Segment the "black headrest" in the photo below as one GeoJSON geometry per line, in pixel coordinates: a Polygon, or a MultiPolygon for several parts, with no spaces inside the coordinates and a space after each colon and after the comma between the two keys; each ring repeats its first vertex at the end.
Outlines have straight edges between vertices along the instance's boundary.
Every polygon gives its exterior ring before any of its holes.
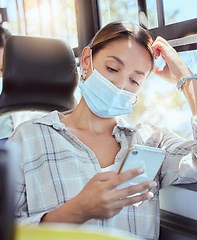
{"type": "Polygon", "coordinates": [[[50,111],[54,110],[65,111],[72,109],[75,105],[74,92],[77,85],[78,78],[75,58],[72,50],[70,46],[62,40],[51,38],[47,38],[23,36],[11,36],[7,41],[4,49],[3,72],[3,90],[0,99],[0,114],[16,111],[25,110],[31,110],[50,111]]]}

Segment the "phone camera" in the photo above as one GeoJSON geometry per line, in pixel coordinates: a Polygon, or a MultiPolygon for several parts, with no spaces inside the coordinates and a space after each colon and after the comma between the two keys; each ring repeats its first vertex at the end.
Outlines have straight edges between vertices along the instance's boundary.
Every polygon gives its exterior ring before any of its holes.
{"type": "Polygon", "coordinates": [[[137,155],[138,153],[138,151],[137,150],[133,150],[132,153],[133,155],[137,155]]]}

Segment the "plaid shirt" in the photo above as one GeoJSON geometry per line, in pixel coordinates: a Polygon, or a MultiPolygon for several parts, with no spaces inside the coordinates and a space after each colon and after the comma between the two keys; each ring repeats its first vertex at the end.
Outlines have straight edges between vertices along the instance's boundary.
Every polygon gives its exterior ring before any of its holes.
{"type": "MultiPolygon", "coordinates": [[[[102,172],[100,165],[93,151],[92,151],[75,136],[66,129],[64,125],[59,119],[64,116],[55,111],[39,119],[36,119],[22,123],[15,131],[8,142],[13,141],[19,141],[22,145],[22,159],[17,181],[17,210],[16,215],[20,224],[39,224],[40,220],[44,214],[56,208],[64,203],[78,194],[91,178],[96,174],[102,172]]],[[[193,117],[192,121],[194,141],[187,141],[166,128],[161,129],[140,124],[135,127],[128,126],[121,118],[112,133],[117,141],[122,146],[115,159],[114,171],[117,171],[129,147],[134,144],[139,144],[166,149],[167,155],[160,172],[157,176],[157,187],[153,189],[154,197],[150,200],[145,202],[139,207],[130,206],[124,207],[119,214],[109,219],[92,219],[83,224],[94,225],[103,228],[114,228],[126,231],[139,236],[145,239],[158,239],[159,235],[160,219],[159,194],[159,189],[170,184],[187,183],[197,181],[197,147],[196,143],[197,135],[197,117],[193,117]]]]}

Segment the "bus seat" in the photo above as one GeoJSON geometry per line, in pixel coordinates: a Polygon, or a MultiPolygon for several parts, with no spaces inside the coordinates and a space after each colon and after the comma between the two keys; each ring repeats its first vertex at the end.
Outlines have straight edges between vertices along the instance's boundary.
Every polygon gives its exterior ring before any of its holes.
{"type": "Polygon", "coordinates": [[[9,37],[4,48],[3,67],[3,88],[0,97],[0,115],[3,115],[12,112],[28,110],[45,111],[54,111],[52,110],[65,111],[70,110],[74,108],[76,103],[74,96],[74,92],[77,85],[78,78],[75,58],[72,49],[68,44],[61,40],[53,38],[34,37],[13,35],[14,36],[9,37]]]}

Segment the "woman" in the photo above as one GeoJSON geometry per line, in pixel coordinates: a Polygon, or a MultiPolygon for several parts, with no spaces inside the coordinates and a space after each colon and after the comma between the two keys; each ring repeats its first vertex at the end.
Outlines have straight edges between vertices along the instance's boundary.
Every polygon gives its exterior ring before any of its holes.
{"type": "MultiPolygon", "coordinates": [[[[55,222],[87,224],[124,230],[148,239],[159,239],[159,202],[158,197],[159,189],[172,183],[192,182],[197,180],[196,156],[197,148],[195,141],[186,141],[165,128],[161,129],[155,127],[139,125],[135,127],[129,126],[121,119],[117,122],[116,116],[132,112],[132,106],[136,101],[136,94],[142,83],[149,75],[154,67],[154,59],[161,55],[164,59],[166,64],[163,70],[156,68],[155,73],[171,82],[177,83],[180,78],[191,73],[175,51],[165,40],[160,37],[153,43],[151,38],[145,30],[129,22],[114,22],[107,25],[98,32],[88,47],[83,50],[81,61],[82,75],[79,85],[83,96],[76,109],[69,116],[64,116],[55,111],[40,119],[23,123],[14,133],[9,141],[18,141],[22,144],[23,160],[20,164],[20,171],[17,190],[17,217],[22,224],[38,224],[42,222],[55,222]],[[116,189],[122,183],[143,173],[143,168],[134,169],[117,175],[117,172],[128,149],[133,143],[166,149],[167,156],[162,168],[155,181],[151,181],[119,190],[116,189]],[[137,208],[132,205],[140,201],[145,201],[137,208]],[[131,195],[150,189],[146,193],[136,196],[131,195]]],[[[188,100],[194,115],[197,111],[193,84],[196,80],[191,78],[183,84],[182,89],[188,100]]],[[[195,116],[193,119],[194,139],[196,139],[197,126],[195,116]]]]}

